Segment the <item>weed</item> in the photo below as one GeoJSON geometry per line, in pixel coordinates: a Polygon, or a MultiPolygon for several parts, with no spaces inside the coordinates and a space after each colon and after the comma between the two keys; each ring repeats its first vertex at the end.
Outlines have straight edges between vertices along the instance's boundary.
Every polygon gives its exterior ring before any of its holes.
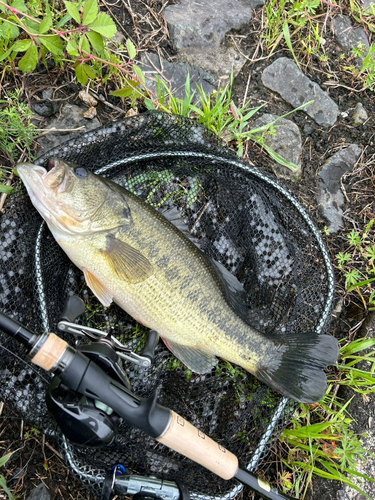
{"type": "Polygon", "coordinates": [[[0,104],[5,104],[4,108],[0,110],[0,150],[13,162],[16,158],[20,150],[27,149],[28,155],[31,159],[33,158],[30,149],[33,139],[38,134],[30,122],[32,115],[32,111],[24,104],[19,101],[21,90],[8,93],[8,100],[0,100],[0,104]]]}
{"type": "Polygon", "coordinates": [[[136,87],[145,81],[141,70],[134,62],[136,50],[131,40],[127,40],[126,45],[129,60],[122,62],[119,58],[108,46],[107,41],[114,36],[117,30],[114,21],[105,13],[99,11],[97,0],[81,0],[77,2],[71,2],[64,0],[65,7],[62,11],[50,7],[49,2],[40,0],[33,2],[25,2],[21,0],[6,1],[0,0],[0,61],[7,61],[3,72],[11,68],[17,58],[18,68],[23,72],[33,71],[40,59],[46,64],[46,58],[49,54],[53,57],[55,64],[62,67],[69,62],[74,69],[78,82],[84,85],[91,79],[100,79],[104,84],[112,74],[116,74],[131,94],[136,93],[136,87]],[[19,53],[23,53],[22,58],[18,58],[19,53]]]}
{"type": "Polygon", "coordinates": [[[373,3],[368,7],[366,9],[362,8],[361,4],[362,2],[355,0],[350,0],[350,15],[359,23],[366,26],[367,30],[372,31],[370,32],[375,32],[374,15],[375,17],[375,7],[373,3]]]}
{"type": "MultiPolygon", "coordinates": [[[[298,170],[298,166],[286,160],[271,149],[266,143],[264,134],[272,134],[277,121],[289,114],[288,113],[278,118],[273,122],[254,129],[250,129],[250,120],[264,105],[253,108],[249,108],[250,100],[240,108],[236,106],[231,97],[233,82],[233,74],[228,85],[208,95],[204,91],[202,87],[197,86],[199,97],[195,98],[195,91],[191,94],[190,82],[188,74],[185,85],[185,94],[184,99],[177,98],[163,81],[158,79],[155,99],[148,98],[144,101],[148,109],[160,109],[165,112],[196,118],[197,122],[203,125],[228,143],[232,141],[236,143],[238,156],[243,157],[245,143],[250,140],[263,147],[272,158],[293,171],[298,170]]],[[[312,103],[308,102],[292,112],[299,110],[312,103]]],[[[120,95],[120,90],[112,93],[112,95],[120,95]]]]}
{"type": "Polygon", "coordinates": [[[336,396],[332,395],[336,384],[343,385],[351,388],[355,391],[364,394],[374,391],[375,380],[373,377],[375,366],[374,352],[359,354],[375,344],[375,339],[359,339],[340,348],[340,362],[338,366],[338,375],[328,375],[328,381],[329,385],[325,396],[320,403],[313,405],[300,404],[294,416],[288,429],[284,430],[280,438],[288,450],[287,458],[282,460],[286,467],[292,470],[297,478],[293,486],[288,475],[281,479],[281,483],[285,492],[289,491],[294,488],[296,496],[303,499],[306,493],[308,484],[313,474],[329,479],[341,481],[370,499],[352,479],[355,478],[375,482],[374,480],[358,472],[358,465],[365,462],[368,457],[375,458],[371,453],[363,448],[361,440],[351,429],[352,419],[346,410],[351,400],[342,405],[336,396]],[[368,361],[372,364],[369,371],[358,369],[355,365],[364,361],[368,361]]]}
{"type": "Polygon", "coordinates": [[[299,64],[294,52],[292,44],[292,39],[296,39],[296,42],[301,50],[308,54],[315,54],[319,50],[321,43],[321,38],[317,21],[318,16],[317,11],[321,8],[321,4],[320,0],[298,0],[294,1],[284,0],[270,0],[265,7],[265,13],[267,20],[267,30],[264,36],[268,48],[271,52],[271,54],[275,51],[282,39],[284,39],[297,65],[299,64]],[[303,30],[307,26],[309,29],[307,35],[303,30]]]}
{"type": "Polygon", "coordinates": [[[361,338],[342,346],[340,350],[340,362],[337,367],[338,369],[338,376],[330,376],[330,383],[340,385],[344,385],[349,387],[354,391],[365,395],[371,392],[375,392],[375,380],[374,376],[375,370],[375,350],[361,354],[360,353],[371,348],[375,345],[375,339],[371,339],[361,338]],[[370,365],[368,370],[364,370],[357,365],[365,361],[370,365]]]}
{"type": "Polygon", "coordinates": [[[24,435],[24,439],[27,440],[38,437],[41,432],[35,427],[33,427],[26,431],[24,435]]]}
{"type": "MultiPolygon", "coordinates": [[[[0,111],[0,151],[5,160],[14,165],[15,161],[22,151],[26,149],[30,158],[33,158],[30,150],[33,140],[37,133],[34,127],[30,122],[32,113],[28,106],[20,102],[19,98],[21,90],[14,92],[9,92],[8,96],[8,100],[0,100],[0,105],[5,105],[0,111]]],[[[0,166],[0,192],[10,194],[13,187],[6,185],[10,172],[10,168],[0,166]]]]}
{"type": "Polygon", "coordinates": [[[374,286],[375,276],[371,277],[375,272],[375,246],[374,241],[370,241],[369,237],[369,233],[374,222],[373,218],[367,225],[365,229],[362,233],[352,230],[347,236],[349,246],[347,250],[336,255],[339,269],[341,269],[345,278],[345,290],[347,294],[354,292],[359,296],[365,309],[370,311],[375,310],[375,288],[374,286]]]}
{"type": "MultiPolygon", "coordinates": [[[[7,483],[5,478],[1,473],[0,476],[0,487],[7,495],[9,500],[14,500],[14,497],[10,491],[7,486],[7,483]]],[[[0,458],[0,467],[4,466],[7,462],[9,459],[11,455],[11,453],[9,453],[0,458]]]]}
{"type": "MultiPolygon", "coordinates": [[[[373,57],[375,52],[375,44],[371,44],[365,57],[362,63],[362,67],[356,75],[359,78],[363,79],[364,85],[374,91],[375,73],[375,65],[373,57]]],[[[352,51],[354,55],[359,52],[355,52],[355,47],[352,51]]],[[[364,55],[365,51],[359,51],[360,54],[364,55]]]]}

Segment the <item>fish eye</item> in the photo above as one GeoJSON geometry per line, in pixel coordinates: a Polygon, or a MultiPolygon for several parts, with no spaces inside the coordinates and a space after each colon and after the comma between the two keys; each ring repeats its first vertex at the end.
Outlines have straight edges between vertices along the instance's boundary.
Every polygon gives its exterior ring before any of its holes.
{"type": "Polygon", "coordinates": [[[74,168],[74,174],[79,178],[84,178],[88,176],[88,173],[86,169],[82,167],[76,167],[78,168],[74,168]]]}

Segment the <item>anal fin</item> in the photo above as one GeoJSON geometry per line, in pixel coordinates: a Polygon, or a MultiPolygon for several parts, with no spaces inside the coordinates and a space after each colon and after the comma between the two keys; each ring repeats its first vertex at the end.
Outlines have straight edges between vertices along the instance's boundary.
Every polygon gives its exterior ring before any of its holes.
{"type": "Polygon", "coordinates": [[[166,345],[177,358],[192,371],[201,374],[205,373],[211,370],[216,365],[218,361],[216,357],[203,351],[198,348],[191,346],[185,346],[164,338],[162,337],[163,340],[166,345]]]}
{"type": "Polygon", "coordinates": [[[112,295],[96,277],[86,269],[83,269],[84,276],[87,284],[92,291],[101,303],[106,307],[110,305],[113,299],[112,295]]]}

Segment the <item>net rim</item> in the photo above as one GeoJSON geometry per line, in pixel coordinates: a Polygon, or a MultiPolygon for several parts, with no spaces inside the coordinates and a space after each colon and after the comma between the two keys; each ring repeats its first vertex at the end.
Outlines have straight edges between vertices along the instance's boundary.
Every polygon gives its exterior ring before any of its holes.
{"type": "MultiPolygon", "coordinates": [[[[157,158],[178,157],[198,157],[229,164],[250,174],[269,185],[289,201],[301,216],[313,235],[323,258],[325,269],[327,273],[327,289],[325,305],[315,331],[320,335],[326,323],[330,313],[334,296],[334,274],[329,255],[322,238],[312,219],[296,198],[279,184],[277,180],[262,172],[255,167],[245,163],[232,157],[218,154],[209,154],[198,151],[177,149],[163,152],[150,152],[134,155],[120,159],[102,166],[94,170],[94,174],[101,175],[105,174],[114,167],[157,158]]],[[[276,408],[269,424],[262,436],[257,447],[253,452],[246,469],[250,471],[254,470],[258,464],[262,454],[275,429],[277,422],[283,413],[290,399],[283,397],[276,408]]],[[[113,123],[111,127],[105,126],[90,132],[84,133],[62,144],[66,146],[75,145],[78,141],[82,142],[86,138],[101,129],[107,129],[108,136],[117,132],[116,125],[122,122],[113,123]]],[[[75,463],[70,444],[64,443],[64,449],[68,463],[77,475],[88,480],[87,474],[75,463]]],[[[244,486],[236,481],[232,488],[223,495],[215,495],[216,499],[231,499],[238,495],[244,486]]],[[[37,287],[40,291],[39,302],[40,313],[42,318],[46,318],[46,303],[43,299],[44,295],[43,287],[37,287]]],[[[35,164],[42,164],[56,152],[60,151],[61,145],[47,152],[35,161],[35,164]]],[[[192,491],[190,495],[192,499],[199,500],[212,498],[204,494],[192,491]]],[[[103,480],[98,470],[98,476],[90,476],[90,482],[97,484],[103,480]]],[[[35,251],[35,269],[38,269],[40,255],[40,251],[35,251]]],[[[36,250],[43,230],[44,220],[39,229],[36,244],[36,250]]],[[[48,318],[43,326],[48,326],[48,318]]],[[[193,147],[195,143],[191,143],[189,147],[193,147]]],[[[132,118],[125,120],[131,122],[132,118]]]]}

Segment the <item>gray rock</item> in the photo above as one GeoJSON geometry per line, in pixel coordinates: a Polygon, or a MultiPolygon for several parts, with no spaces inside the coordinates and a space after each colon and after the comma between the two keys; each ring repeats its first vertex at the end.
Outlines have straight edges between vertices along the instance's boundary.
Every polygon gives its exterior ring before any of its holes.
{"type": "Polygon", "coordinates": [[[196,49],[192,48],[188,49],[184,49],[179,52],[179,59],[196,67],[201,68],[212,75],[213,75],[215,82],[225,83],[225,79],[233,72],[233,76],[236,77],[242,68],[246,61],[245,57],[240,54],[234,47],[229,47],[219,46],[217,47],[208,47],[201,49],[196,49]]]}
{"type": "Polygon", "coordinates": [[[355,108],[352,117],[352,121],[354,126],[359,126],[361,125],[368,119],[368,115],[365,109],[362,104],[363,103],[358,103],[355,108]]]}
{"type": "Polygon", "coordinates": [[[156,92],[156,76],[162,79],[161,74],[165,77],[164,81],[167,80],[171,83],[171,90],[176,93],[177,97],[183,99],[185,94],[184,88],[187,76],[189,73],[191,91],[196,90],[196,84],[203,88],[204,92],[207,94],[211,93],[214,89],[215,80],[212,75],[199,68],[192,67],[187,63],[171,63],[161,57],[161,61],[156,53],[142,53],[142,62],[140,66],[146,78],[146,84],[152,91],[156,92]]]}
{"type": "Polygon", "coordinates": [[[337,500],[348,500],[348,498],[346,494],[345,490],[338,490],[336,494],[336,496],[337,500]]]}
{"type": "Polygon", "coordinates": [[[61,110],[60,116],[52,121],[46,128],[51,129],[55,128],[57,132],[50,132],[41,137],[37,141],[41,147],[38,151],[38,158],[44,154],[49,150],[72,138],[76,133],[82,133],[93,130],[99,127],[100,123],[97,118],[90,120],[84,119],[83,114],[86,110],[86,108],[71,104],[65,104],[61,110]],[[71,129],[76,129],[82,127],[82,129],[78,131],[74,131],[71,129]],[[65,131],[60,131],[62,129],[65,131]]]}
{"type": "Polygon", "coordinates": [[[361,153],[361,149],[358,145],[354,144],[331,156],[323,166],[318,175],[320,188],[320,194],[318,198],[321,213],[328,221],[328,227],[332,233],[336,232],[343,227],[342,214],[343,214],[344,198],[341,188],[340,181],[342,175],[351,170],[361,153]]]}
{"type": "Polygon", "coordinates": [[[362,63],[369,49],[369,45],[365,31],[362,27],[353,28],[351,20],[348,16],[342,15],[337,15],[333,21],[335,37],[337,42],[342,49],[347,51],[351,51],[352,49],[358,47],[360,43],[363,45],[365,51],[362,57],[355,57],[355,67],[362,68],[362,63]]]}
{"type": "Polygon", "coordinates": [[[53,115],[55,111],[54,112],[54,107],[51,101],[47,100],[43,101],[45,102],[40,102],[38,101],[33,103],[32,106],[33,110],[38,114],[44,117],[49,117],[53,115]]]}
{"type": "MultiPolygon", "coordinates": [[[[295,123],[290,120],[282,118],[275,123],[275,135],[267,134],[265,137],[267,145],[286,160],[294,163],[300,167],[295,173],[288,168],[276,162],[273,166],[273,170],[277,176],[291,180],[296,181],[300,179],[302,174],[300,157],[302,149],[302,142],[299,128],[295,123]]],[[[264,114],[250,126],[256,128],[272,122],[278,117],[276,115],[268,114],[264,114]]]]}
{"type": "Polygon", "coordinates": [[[225,34],[232,29],[238,29],[251,20],[253,7],[264,4],[262,0],[212,0],[208,2],[202,2],[198,0],[181,0],[179,4],[169,5],[163,13],[167,21],[171,37],[176,47],[179,51],[179,60],[187,63],[192,66],[201,68],[213,75],[218,83],[220,77],[229,75],[232,69],[235,77],[239,72],[247,60],[233,47],[227,47],[222,44],[225,34]]]}
{"type": "Polygon", "coordinates": [[[242,2],[234,0],[211,0],[208,2],[204,2],[197,0],[181,0],[179,4],[170,5],[165,8],[164,15],[168,25],[170,35],[177,49],[196,48],[208,47],[214,45],[218,46],[223,40],[226,33],[232,29],[238,29],[251,20],[252,14],[252,9],[249,3],[242,2]]]}
{"type": "Polygon", "coordinates": [[[51,496],[47,489],[42,482],[36,488],[32,490],[26,500],[51,500],[51,496]]]}
{"type": "Polygon", "coordinates": [[[263,71],[262,77],[262,81],[264,85],[274,91],[278,92],[282,98],[296,108],[309,101],[314,100],[312,104],[302,110],[306,113],[321,126],[332,126],[336,122],[338,111],[338,106],[317,84],[313,82],[301,72],[293,61],[285,57],[281,57],[275,61],[263,71]]]}
{"type": "Polygon", "coordinates": [[[52,99],[53,93],[53,89],[47,89],[42,92],[42,98],[45,99],[52,99]]]}

